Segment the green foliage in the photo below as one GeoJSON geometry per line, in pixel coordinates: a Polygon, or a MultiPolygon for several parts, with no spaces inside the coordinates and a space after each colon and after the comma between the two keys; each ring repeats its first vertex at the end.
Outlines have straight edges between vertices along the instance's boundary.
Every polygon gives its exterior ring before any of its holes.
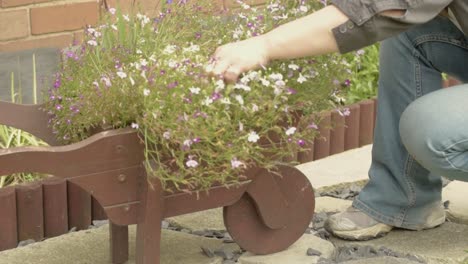
{"type": "MultiPolygon", "coordinates": [[[[5,149],[17,147],[28,146],[44,146],[47,144],[32,135],[19,129],[14,128],[2,125],[0,125],[0,149],[5,149]]],[[[28,173],[16,173],[18,174],[0,176],[0,188],[10,185],[20,184],[20,183],[32,181],[42,178],[46,177],[45,175],[28,173]]],[[[11,76],[10,84],[11,96],[11,101],[21,103],[21,84],[19,84],[17,88],[14,81],[14,74],[12,71],[11,76]],[[20,91],[17,94],[16,91],[20,91]]],[[[34,102],[37,102],[37,97],[36,80],[35,55],[33,55],[33,94],[34,102]]]]}
{"type": "Polygon", "coordinates": [[[304,6],[297,1],[290,0],[282,2],[275,1],[263,9],[255,9],[245,4],[236,12],[229,15],[216,13],[215,7],[208,1],[182,1],[164,6],[162,15],[153,20],[141,14],[134,16],[123,14],[111,8],[108,18],[95,28],[87,28],[85,41],[79,49],[66,51],[67,60],[58,75],[54,86],[50,91],[47,109],[52,115],[51,123],[59,139],[65,143],[77,142],[88,137],[96,130],[116,129],[130,126],[139,131],[146,148],[147,167],[153,175],[159,178],[165,187],[171,186],[188,191],[206,189],[214,183],[227,184],[237,182],[244,177],[245,170],[253,165],[272,169],[295,151],[304,149],[307,142],[312,142],[317,133],[315,113],[331,107],[330,97],[340,89],[342,81],[346,78],[346,62],[336,55],[275,62],[262,69],[245,73],[238,83],[226,85],[223,81],[206,74],[206,70],[212,63],[210,57],[219,45],[248,38],[265,32],[280,24],[307,14],[312,9],[321,7],[318,1],[309,1],[304,6]],[[305,116],[298,121],[298,112],[305,116]],[[151,161],[156,161],[155,167],[151,161]]]}
{"type": "Polygon", "coordinates": [[[376,97],[378,88],[379,68],[379,45],[375,44],[364,49],[356,52],[345,55],[351,65],[350,69],[352,70],[349,89],[344,91],[346,103],[351,104],[359,101],[376,97]]]}

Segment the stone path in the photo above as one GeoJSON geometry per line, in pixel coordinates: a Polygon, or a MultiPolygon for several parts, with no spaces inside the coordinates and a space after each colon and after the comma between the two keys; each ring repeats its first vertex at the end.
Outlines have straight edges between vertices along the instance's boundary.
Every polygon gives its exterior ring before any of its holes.
{"type": "MultiPolygon", "coordinates": [[[[322,196],[316,198],[316,213],[314,221],[304,235],[293,245],[288,250],[278,253],[265,256],[255,256],[248,252],[242,252],[225,231],[222,219],[222,208],[167,219],[163,224],[163,232],[161,256],[162,264],[322,264],[342,263],[349,264],[416,264],[420,263],[437,264],[468,264],[468,200],[466,194],[468,190],[468,183],[460,182],[451,182],[444,188],[443,201],[450,201],[445,203],[450,221],[435,229],[422,231],[395,230],[386,236],[375,240],[360,242],[345,241],[332,237],[328,240],[321,238],[326,236],[320,229],[322,218],[345,209],[351,204],[351,200],[322,196]]],[[[108,240],[108,225],[102,227],[69,234],[5,252],[0,252],[0,264],[100,264],[109,263],[108,240]]],[[[370,160],[370,146],[298,166],[307,175],[316,189],[316,194],[329,194],[339,197],[352,197],[353,192],[348,191],[345,196],[340,190],[347,187],[358,190],[365,180],[370,160]]],[[[134,251],[135,227],[130,228],[131,245],[129,263],[134,263],[134,251]]]]}

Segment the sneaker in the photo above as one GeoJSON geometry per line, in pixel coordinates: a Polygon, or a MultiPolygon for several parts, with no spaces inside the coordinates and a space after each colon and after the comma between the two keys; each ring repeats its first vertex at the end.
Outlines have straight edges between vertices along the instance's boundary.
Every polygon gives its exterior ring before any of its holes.
{"type": "MultiPolygon", "coordinates": [[[[325,223],[326,230],[336,236],[344,239],[353,240],[368,240],[380,237],[390,232],[393,228],[393,226],[378,222],[361,211],[353,207],[349,207],[346,211],[330,216],[325,223]]],[[[441,206],[434,210],[431,210],[429,215],[426,218],[426,222],[417,230],[429,229],[440,225],[445,222],[445,209],[441,206]]]]}
{"type": "Polygon", "coordinates": [[[349,207],[346,211],[339,213],[333,215],[328,218],[325,224],[325,229],[329,232],[338,237],[349,240],[367,240],[383,236],[392,230],[392,226],[388,225],[378,222],[361,211],[353,207],[349,207]]]}

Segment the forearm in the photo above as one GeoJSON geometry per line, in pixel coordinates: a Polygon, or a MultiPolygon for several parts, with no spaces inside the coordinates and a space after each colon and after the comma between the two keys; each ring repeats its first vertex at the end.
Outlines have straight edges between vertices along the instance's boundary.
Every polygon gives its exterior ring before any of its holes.
{"type": "Polygon", "coordinates": [[[318,11],[299,19],[283,25],[269,32],[262,36],[265,40],[267,44],[267,53],[270,60],[281,59],[289,59],[301,57],[317,55],[339,51],[333,34],[332,29],[344,23],[348,20],[347,16],[334,6],[328,6],[318,11]]]}

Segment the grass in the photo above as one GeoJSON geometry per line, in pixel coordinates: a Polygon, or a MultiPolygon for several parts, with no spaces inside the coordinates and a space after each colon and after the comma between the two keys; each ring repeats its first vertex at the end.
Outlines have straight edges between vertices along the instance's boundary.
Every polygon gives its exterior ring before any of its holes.
{"type": "MultiPolygon", "coordinates": [[[[0,125],[0,149],[5,149],[24,146],[46,146],[47,144],[39,139],[28,133],[16,128],[0,125]]],[[[21,183],[33,181],[47,177],[47,175],[32,173],[18,173],[10,175],[0,176],[0,188],[21,183]]],[[[21,75],[18,79],[18,87],[16,87],[14,71],[10,73],[10,88],[11,102],[16,103],[22,103],[22,96],[21,75]]],[[[32,58],[33,68],[33,102],[37,104],[37,90],[35,54],[34,53],[32,58]]]]}

